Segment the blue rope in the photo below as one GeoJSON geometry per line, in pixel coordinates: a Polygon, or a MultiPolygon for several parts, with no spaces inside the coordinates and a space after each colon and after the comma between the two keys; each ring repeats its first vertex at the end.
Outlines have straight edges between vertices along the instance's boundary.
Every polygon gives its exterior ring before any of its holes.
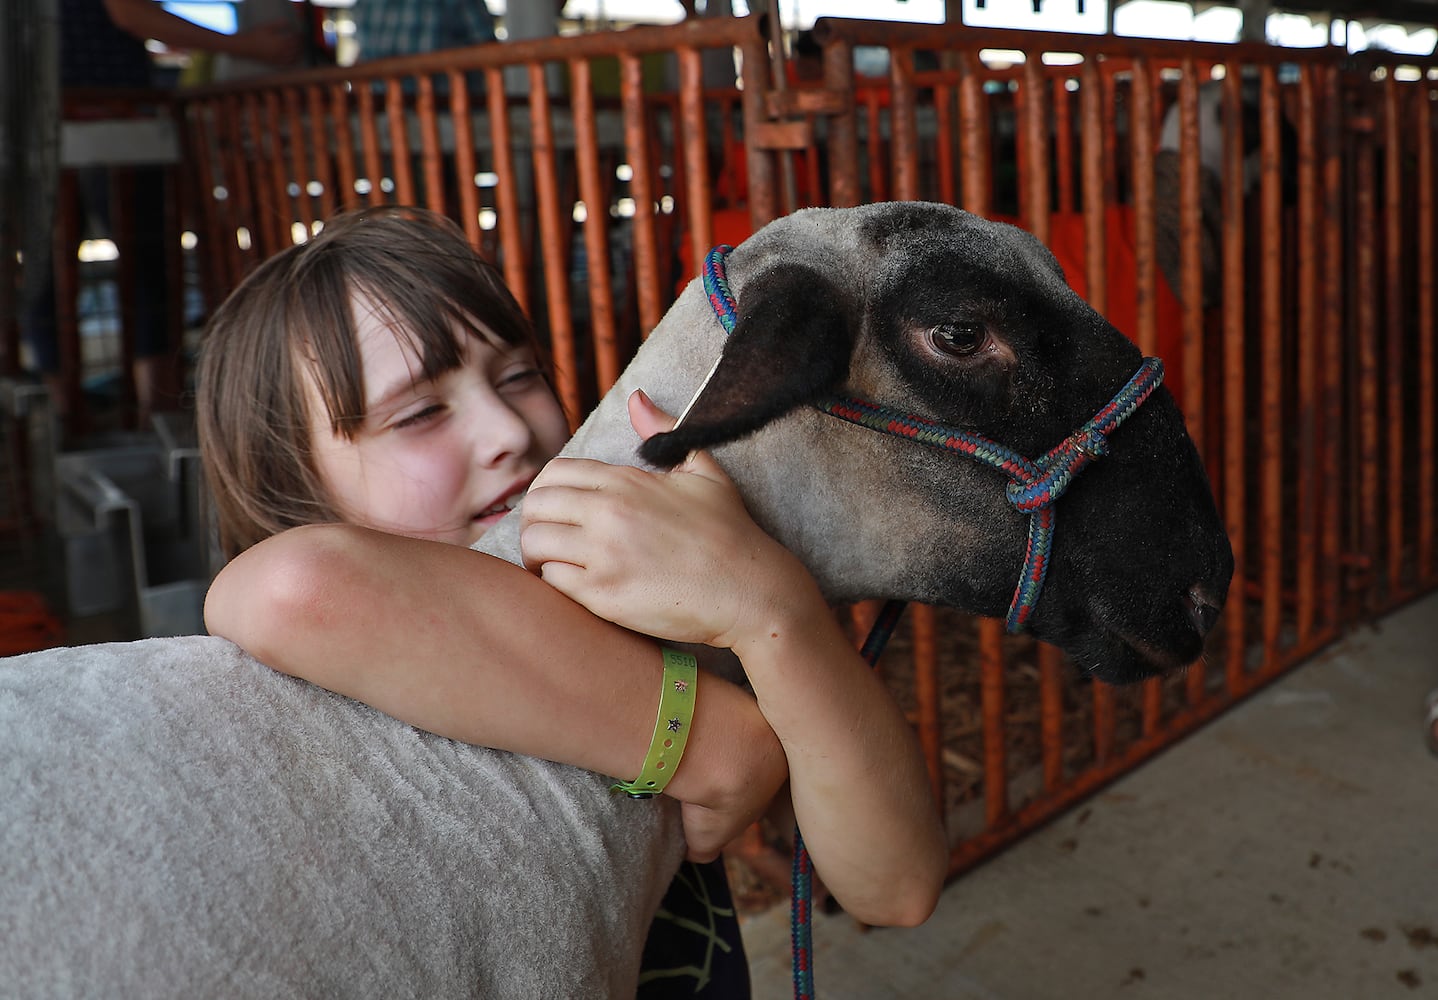
{"type": "MultiPolygon", "coordinates": [[[[812,936],[812,862],[797,825],[794,830],[794,847],[791,874],[791,937],[792,971],[795,1000],[814,1000],[812,936]]],[[[884,604],[860,650],[860,655],[871,667],[875,666],[906,606],[906,601],[890,600],[884,604]]]]}
{"type": "Polygon", "coordinates": [[[1145,358],[1137,371],[1109,403],[1079,429],[1039,459],[1031,461],[1003,445],[982,436],[859,399],[832,397],[817,404],[822,411],[860,426],[966,456],[1003,472],[1010,480],[1006,488],[1006,498],[1019,512],[1031,515],[1024,565],[1005,621],[1009,633],[1023,632],[1036,604],[1047,573],[1055,522],[1054,505],[1085,467],[1108,452],[1108,435],[1134,412],[1163,380],[1163,364],[1158,358],[1145,358]]]}

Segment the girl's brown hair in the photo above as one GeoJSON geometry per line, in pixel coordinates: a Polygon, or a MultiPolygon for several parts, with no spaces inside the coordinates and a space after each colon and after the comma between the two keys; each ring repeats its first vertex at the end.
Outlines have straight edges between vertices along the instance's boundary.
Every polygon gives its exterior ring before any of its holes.
{"type": "Polygon", "coordinates": [[[363,293],[397,333],[411,338],[426,379],[460,366],[463,348],[452,333],[457,326],[488,342],[538,347],[530,324],[496,271],[477,254],[459,228],[444,217],[421,209],[382,207],[341,215],[329,221],[315,238],[280,252],[257,268],[218,308],[206,329],[197,370],[196,405],[200,451],[222,551],[228,559],[266,537],[294,526],[341,520],[313,463],[304,378],[313,378],[334,432],[352,438],[364,420],[365,389],[351,298],[363,293]]]}

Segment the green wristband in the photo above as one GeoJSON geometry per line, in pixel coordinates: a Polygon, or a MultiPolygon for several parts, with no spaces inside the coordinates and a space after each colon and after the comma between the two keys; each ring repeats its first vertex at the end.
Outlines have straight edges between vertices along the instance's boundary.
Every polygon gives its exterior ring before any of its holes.
{"type": "Polygon", "coordinates": [[[661,793],[667,785],[678,766],[686,745],[694,711],[698,661],[691,655],[663,648],[664,671],[655,731],[641,772],[633,781],[613,783],[610,790],[626,792],[631,798],[649,798],[661,793]]]}

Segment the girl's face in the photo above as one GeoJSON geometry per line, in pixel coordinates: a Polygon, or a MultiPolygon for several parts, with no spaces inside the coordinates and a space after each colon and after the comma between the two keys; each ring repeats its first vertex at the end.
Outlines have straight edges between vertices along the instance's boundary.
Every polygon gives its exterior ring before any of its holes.
{"type": "Polygon", "coordinates": [[[306,381],[315,466],[347,521],[393,533],[464,545],[471,545],[519,500],[539,471],[569,438],[566,420],[529,347],[487,344],[459,328],[454,332],[464,346],[464,364],[427,381],[413,346],[377,314],[366,298],[357,295],[353,300],[366,393],[364,422],[352,441],[331,430],[326,410],[312,378],[306,381]]]}

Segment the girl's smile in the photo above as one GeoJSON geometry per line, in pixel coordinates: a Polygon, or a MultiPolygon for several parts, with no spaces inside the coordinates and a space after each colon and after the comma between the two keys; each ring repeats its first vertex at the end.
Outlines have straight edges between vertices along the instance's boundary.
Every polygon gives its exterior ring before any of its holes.
{"type": "Polygon", "coordinates": [[[413,341],[362,293],[352,297],[365,389],[365,417],[353,440],[332,431],[327,411],[312,379],[305,379],[315,467],[346,520],[389,532],[469,546],[519,502],[535,476],[570,436],[565,418],[530,348],[477,338],[458,326],[453,333],[462,345],[462,365],[426,379],[413,341]]]}

